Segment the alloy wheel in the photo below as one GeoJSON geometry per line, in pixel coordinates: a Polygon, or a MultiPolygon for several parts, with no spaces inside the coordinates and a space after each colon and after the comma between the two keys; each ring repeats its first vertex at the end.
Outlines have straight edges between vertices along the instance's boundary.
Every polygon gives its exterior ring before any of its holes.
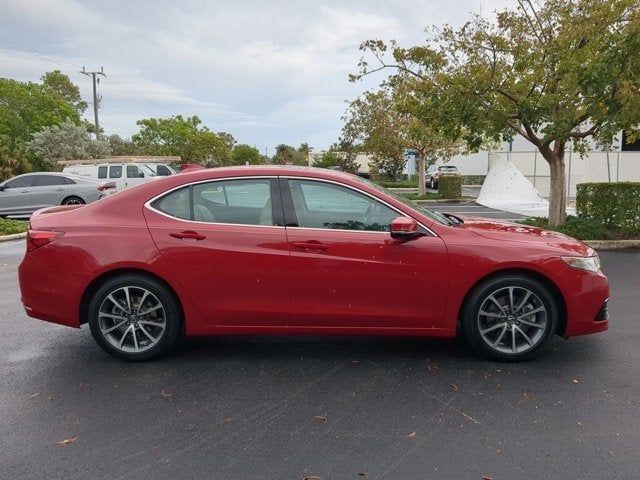
{"type": "Polygon", "coordinates": [[[166,330],[167,322],[165,308],[157,296],[147,289],[137,286],[129,285],[115,289],[107,295],[101,304],[98,311],[98,324],[101,334],[109,344],[121,352],[130,353],[141,353],[147,351],[156,345],[162,338],[166,330]]]}
{"type": "Polygon", "coordinates": [[[545,334],[549,325],[547,309],[542,301],[532,290],[519,286],[501,287],[485,297],[481,304],[476,318],[478,330],[483,341],[493,350],[505,354],[521,354],[534,348],[545,338],[545,334]]]}

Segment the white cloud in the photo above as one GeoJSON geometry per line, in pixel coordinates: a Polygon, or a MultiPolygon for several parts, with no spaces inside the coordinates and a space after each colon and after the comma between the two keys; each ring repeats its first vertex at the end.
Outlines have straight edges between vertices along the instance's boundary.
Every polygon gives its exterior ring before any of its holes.
{"type": "MultiPolygon", "coordinates": [[[[308,142],[317,148],[326,147],[338,138],[345,100],[356,97],[361,91],[378,83],[381,77],[362,84],[348,84],[347,75],[354,72],[361,54],[358,50],[359,43],[368,38],[397,39],[406,45],[422,41],[424,26],[446,22],[463,23],[469,10],[478,11],[479,3],[474,0],[407,0],[392,2],[352,0],[327,0],[323,2],[238,0],[233,2],[194,0],[173,1],[169,0],[112,0],[108,2],[65,0],[5,0],[0,18],[0,36],[27,47],[0,41],[0,70],[3,76],[35,81],[46,71],[57,68],[70,75],[86,99],[91,99],[91,81],[77,72],[81,64],[92,70],[103,65],[108,76],[100,85],[105,129],[125,135],[136,129],[135,121],[140,118],[173,114],[198,115],[214,130],[226,129],[242,142],[272,149],[275,144],[308,142]],[[28,47],[44,55],[34,54],[28,47]]],[[[506,0],[481,0],[485,12],[513,3],[506,0]]]]}

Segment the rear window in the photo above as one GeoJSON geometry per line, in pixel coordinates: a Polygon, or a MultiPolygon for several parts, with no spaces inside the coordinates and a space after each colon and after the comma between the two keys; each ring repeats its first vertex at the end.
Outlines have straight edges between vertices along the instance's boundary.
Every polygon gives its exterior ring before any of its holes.
{"type": "Polygon", "coordinates": [[[101,179],[105,179],[107,178],[108,168],[107,166],[99,166],[98,169],[98,178],[101,179]]]}
{"type": "Polygon", "coordinates": [[[444,172],[457,172],[458,170],[456,166],[441,166],[440,168],[439,166],[439,171],[444,172]]]}

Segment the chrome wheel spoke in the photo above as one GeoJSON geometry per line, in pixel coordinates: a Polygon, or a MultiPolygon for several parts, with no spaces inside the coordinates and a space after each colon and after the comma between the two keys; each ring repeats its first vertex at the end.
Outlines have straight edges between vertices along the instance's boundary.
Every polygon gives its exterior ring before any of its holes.
{"type": "Polygon", "coordinates": [[[131,328],[133,339],[134,344],[134,348],[137,352],[139,349],[136,332],[136,326],[132,324],[131,328]]]}
{"type": "Polygon", "coordinates": [[[494,313],[481,310],[480,310],[479,314],[483,316],[495,318],[501,318],[499,319],[505,318],[505,315],[500,313],[494,313]]]}
{"type": "Polygon", "coordinates": [[[532,315],[546,310],[542,305],[541,307],[539,307],[527,312],[519,317],[518,316],[518,320],[528,317],[532,315]]]}
{"type": "Polygon", "coordinates": [[[143,325],[149,325],[161,328],[165,329],[163,328],[166,326],[162,323],[152,321],[144,320],[140,320],[139,323],[143,325]]]}
{"type": "Polygon", "coordinates": [[[515,309],[512,313],[515,314],[522,309],[531,295],[531,292],[527,290],[526,294],[525,295],[520,303],[515,309]]]}
{"type": "Polygon", "coordinates": [[[116,320],[125,321],[127,320],[127,318],[120,315],[117,315],[101,312],[99,313],[99,317],[104,317],[116,320]]]}
{"type": "Polygon", "coordinates": [[[527,343],[531,346],[533,345],[533,341],[531,339],[519,326],[515,325],[514,324],[514,329],[518,331],[524,338],[527,343]]]}
{"type": "Polygon", "coordinates": [[[480,333],[484,335],[497,329],[507,325],[506,321],[495,325],[484,330],[481,330],[480,333]]]}
{"type": "Polygon", "coordinates": [[[508,328],[507,324],[505,323],[503,327],[503,329],[495,341],[496,342],[493,342],[492,346],[497,346],[502,340],[508,328]]]}
{"type": "Polygon", "coordinates": [[[139,302],[136,310],[136,314],[139,315],[140,313],[140,309],[143,305],[146,299],[149,294],[149,292],[145,290],[145,291],[142,297],[139,302]]]}
{"type": "Polygon", "coordinates": [[[144,316],[163,307],[161,304],[159,304],[146,310],[138,313],[139,316],[144,316]]]}
{"type": "Polygon", "coordinates": [[[509,307],[511,311],[511,313],[513,313],[515,305],[514,304],[514,287],[510,287],[508,288],[509,296],[509,307]]]}
{"type": "Polygon", "coordinates": [[[499,308],[502,313],[502,314],[506,315],[506,313],[504,308],[495,297],[493,294],[488,297],[498,308],[499,308]]]}
{"type": "Polygon", "coordinates": [[[153,342],[157,341],[156,340],[144,327],[142,324],[139,324],[139,329],[153,342]]]}
{"type": "Polygon", "coordinates": [[[114,306],[128,314],[132,313],[124,307],[123,308],[122,304],[113,297],[113,293],[109,295],[108,295],[107,299],[108,299],[112,302],[114,306]]]}
{"type": "Polygon", "coordinates": [[[540,329],[544,329],[545,327],[545,325],[533,322],[526,320],[519,319],[519,322],[522,324],[536,328],[540,329]]]}
{"type": "Polygon", "coordinates": [[[118,344],[118,347],[122,348],[123,345],[126,337],[131,329],[131,325],[130,327],[129,325],[123,334],[118,344]]]}
{"type": "Polygon", "coordinates": [[[107,334],[119,328],[127,323],[127,321],[125,318],[124,320],[106,329],[102,330],[103,335],[104,334],[107,334]]]}

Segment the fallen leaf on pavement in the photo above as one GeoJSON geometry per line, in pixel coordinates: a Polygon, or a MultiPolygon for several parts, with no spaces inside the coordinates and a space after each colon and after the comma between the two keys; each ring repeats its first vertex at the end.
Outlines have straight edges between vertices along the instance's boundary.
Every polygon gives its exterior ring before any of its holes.
{"type": "Polygon", "coordinates": [[[580,382],[576,379],[573,379],[573,383],[578,383],[580,382]]]}
{"type": "Polygon", "coordinates": [[[29,397],[31,397],[31,398],[39,396],[41,394],[38,392],[36,393],[30,394],[29,397]]]}
{"type": "Polygon", "coordinates": [[[451,384],[450,384],[452,388],[453,386],[454,391],[456,391],[456,393],[459,389],[459,387],[455,384],[451,384]]]}
{"type": "Polygon", "coordinates": [[[309,476],[307,476],[302,479],[304,480],[321,480],[321,477],[313,475],[309,476]]]}
{"type": "Polygon", "coordinates": [[[315,419],[320,421],[324,423],[325,422],[327,422],[327,418],[324,416],[323,416],[317,415],[319,416],[314,416],[315,419]]]}
{"type": "Polygon", "coordinates": [[[416,433],[415,431],[411,433],[405,436],[408,438],[412,438],[416,437],[416,433]]]}
{"type": "Polygon", "coordinates": [[[483,476],[482,479],[483,480],[492,480],[492,477],[487,476],[483,476]]]}
{"type": "Polygon", "coordinates": [[[164,397],[172,397],[172,394],[168,392],[167,393],[164,389],[161,391],[161,395],[164,397]]]}
{"type": "Polygon", "coordinates": [[[76,441],[78,437],[77,436],[75,437],[69,438],[56,442],[56,444],[62,445],[66,445],[72,443],[76,441]]]}

